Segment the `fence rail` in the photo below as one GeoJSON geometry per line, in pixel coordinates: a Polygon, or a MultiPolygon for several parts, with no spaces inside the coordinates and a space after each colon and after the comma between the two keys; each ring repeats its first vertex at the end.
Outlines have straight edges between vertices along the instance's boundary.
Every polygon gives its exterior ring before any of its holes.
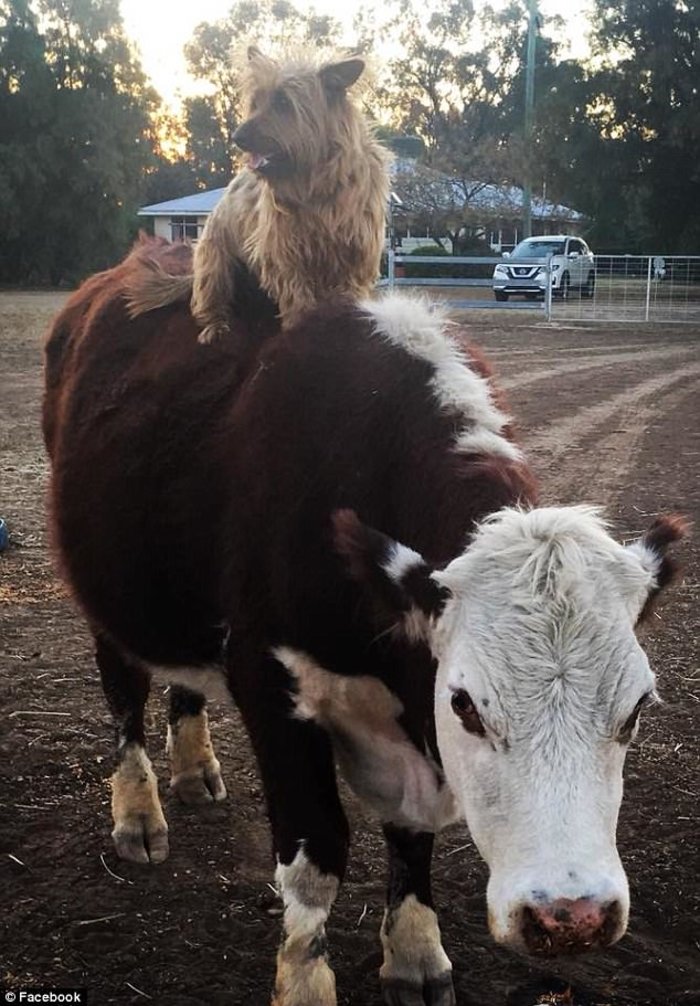
{"type": "Polygon", "coordinates": [[[552,259],[517,259],[518,266],[539,264],[543,282],[541,294],[531,293],[529,299],[513,296],[504,302],[472,295],[472,291],[492,288],[491,276],[483,276],[483,266],[490,273],[495,265],[514,261],[503,257],[457,256],[420,256],[406,255],[390,250],[388,254],[388,277],[379,284],[387,287],[408,286],[463,288],[467,295],[463,300],[451,299],[451,305],[461,309],[497,309],[538,311],[548,320],[563,320],[700,323],[700,256],[609,256],[595,256],[594,287],[569,285],[564,296],[552,288],[552,259]],[[426,274],[436,265],[465,273],[461,276],[436,276],[426,274]],[[413,271],[420,268],[424,275],[404,275],[407,266],[413,271]]]}
{"type": "Polygon", "coordinates": [[[700,256],[662,256],[658,255],[638,256],[610,256],[600,255],[595,257],[595,290],[593,299],[585,299],[574,295],[555,307],[556,317],[561,319],[595,321],[666,322],[700,324],[700,256]]]}

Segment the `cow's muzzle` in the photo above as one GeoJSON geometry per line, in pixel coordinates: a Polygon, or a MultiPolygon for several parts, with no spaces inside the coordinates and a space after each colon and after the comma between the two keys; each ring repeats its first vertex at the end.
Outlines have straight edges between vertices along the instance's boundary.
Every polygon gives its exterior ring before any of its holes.
{"type": "Polygon", "coordinates": [[[532,954],[549,956],[580,953],[595,948],[603,948],[612,944],[623,934],[625,926],[624,913],[620,902],[616,900],[602,903],[588,897],[574,899],[560,898],[550,903],[525,905],[520,912],[520,933],[526,950],[532,954]]]}

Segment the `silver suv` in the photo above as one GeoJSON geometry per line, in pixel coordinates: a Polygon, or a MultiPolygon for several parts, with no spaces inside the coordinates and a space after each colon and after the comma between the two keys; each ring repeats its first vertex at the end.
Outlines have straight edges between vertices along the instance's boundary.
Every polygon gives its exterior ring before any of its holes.
{"type": "Polygon", "coordinates": [[[493,288],[496,301],[507,301],[510,295],[523,295],[529,299],[544,298],[546,283],[546,262],[551,256],[551,285],[553,295],[566,300],[571,289],[578,289],[582,297],[592,297],[595,289],[595,262],[593,254],[585,242],[580,238],[564,235],[542,235],[525,239],[518,244],[510,255],[503,253],[508,261],[495,266],[493,277],[493,288]]]}

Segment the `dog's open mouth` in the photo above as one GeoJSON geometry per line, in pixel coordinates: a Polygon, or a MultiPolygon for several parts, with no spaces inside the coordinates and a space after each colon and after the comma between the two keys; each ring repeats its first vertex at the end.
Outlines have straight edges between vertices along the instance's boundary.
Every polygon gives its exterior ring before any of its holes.
{"type": "Polygon", "coordinates": [[[275,150],[271,150],[264,154],[248,151],[246,157],[246,165],[248,169],[260,175],[270,179],[286,176],[290,174],[290,163],[288,159],[282,152],[275,150]]]}
{"type": "Polygon", "coordinates": [[[254,171],[264,171],[272,162],[273,158],[271,154],[265,155],[252,152],[248,154],[247,161],[247,166],[254,171]]]}

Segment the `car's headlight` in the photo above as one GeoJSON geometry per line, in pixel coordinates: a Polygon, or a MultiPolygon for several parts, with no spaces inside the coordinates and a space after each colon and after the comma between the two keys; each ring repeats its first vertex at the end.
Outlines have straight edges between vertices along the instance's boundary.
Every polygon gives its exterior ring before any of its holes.
{"type": "Polygon", "coordinates": [[[498,264],[495,268],[494,272],[494,276],[499,275],[497,276],[502,276],[507,275],[505,267],[498,264]]]}

